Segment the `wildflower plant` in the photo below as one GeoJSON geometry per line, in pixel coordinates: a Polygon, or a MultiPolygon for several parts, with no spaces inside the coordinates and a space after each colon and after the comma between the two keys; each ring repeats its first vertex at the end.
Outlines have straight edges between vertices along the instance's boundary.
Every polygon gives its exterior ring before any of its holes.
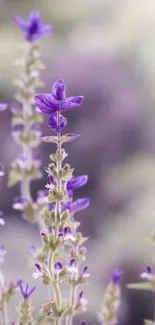
{"type": "MultiPolygon", "coordinates": [[[[53,26],[46,24],[42,24],[39,11],[32,11],[27,22],[17,15],[14,20],[24,33],[27,46],[26,52],[21,67],[20,80],[14,82],[18,87],[16,98],[18,105],[11,105],[12,116],[12,136],[22,149],[22,154],[13,162],[11,171],[9,175],[9,187],[20,181],[20,195],[14,199],[13,208],[21,211],[26,219],[39,225],[42,245],[41,249],[32,244],[30,248],[34,270],[32,278],[41,280],[44,285],[48,287],[48,297],[35,314],[31,305],[31,298],[36,286],[30,287],[21,280],[7,284],[3,274],[0,269],[0,325],[9,325],[7,306],[8,302],[15,294],[20,293],[17,322],[11,324],[28,325],[50,324],[57,325],[73,325],[74,316],[78,313],[85,312],[88,304],[83,288],[88,282],[89,274],[87,265],[85,261],[87,251],[85,244],[88,238],[83,236],[79,230],[80,222],[76,221],[75,214],[89,207],[90,199],[84,198],[74,199],[74,192],[88,183],[88,175],[75,176],[73,168],[65,161],[67,154],[64,148],[64,144],[78,138],[80,134],[70,133],[63,133],[67,123],[65,112],[78,107],[83,103],[83,96],[66,97],[66,82],[60,78],[53,85],[51,94],[41,93],[36,95],[36,88],[41,86],[40,71],[43,67],[40,57],[40,39],[50,35],[53,26]],[[56,144],[56,151],[50,154],[50,162],[46,170],[48,182],[44,191],[38,191],[37,201],[33,200],[31,194],[31,181],[41,177],[40,166],[41,162],[36,150],[41,142],[56,144]],[[49,136],[41,136],[41,130],[40,126],[43,121],[43,113],[48,115],[48,126],[53,133],[49,136]],[[67,286],[69,296],[64,297],[62,286],[67,286]]],[[[100,322],[105,325],[116,325],[118,318],[118,311],[121,299],[120,290],[120,282],[123,270],[115,269],[104,297],[100,312],[100,322]]],[[[151,268],[147,268],[148,283],[155,286],[151,268]]],[[[1,243],[0,248],[0,263],[3,263],[6,252],[5,248],[1,243]]],[[[0,213],[0,227],[5,224],[2,213],[0,213]]],[[[0,104],[0,112],[7,108],[7,104],[0,104]]],[[[3,165],[0,165],[0,178],[4,175],[3,165]]],[[[86,325],[86,321],[82,320],[81,325],[86,325]]]]}
{"type": "MultiPolygon", "coordinates": [[[[21,68],[20,79],[13,82],[18,87],[18,91],[15,97],[19,105],[11,105],[11,110],[13,115],[12,120],[12,135],[16,143],[22,147],[22,153],[12,164],[12,168],[10,173],[8,182],[9,186],[12,186],[18,182],[20,182],[20,195],[14,199],[13,208],[22,211],[24,217],[30,221],[35,222],[36,216],[39,210],[40,206],[38,202],[34,202],[31,195],[31,181],[40,178],[42,175],[40,169],[41,162],[40,157],[36,151],[39,144],[38,136],[41,136],[41,123],[43,122],[43,118],[35,107],[34,96],[35,96],[36,88],[43,85],[40,79],[40,72],[44,67],[41,61],[40,48],[40,42],[42,38],[50,35],[52,30],[52,25],[42,23],[39,11],[32,11],[29,16],[29,20],[27,21],[17,15],[14,19],[15,22],[24,33],[25,37],[26,49],[23,60],[17,61],[16,64],[20,65],[21,68]]],[[[40,225],[41,220],[38,220],[38,225],[40,225]]]]}
{"type": "Polygon", "coordinates": [[[83,100],[83,96],[66,97],[66,87],[64,79],[58,79],[53,85],[51,94],[39,94],[35,96],[35,101],[38,108],[44,113],[49,115],[48,125],[55,135],[41,137],[41,141],[51,143],[55,143],[57,147],[56,153],[50,155],[51,162],[46,170],[49,182],[46,186],[49,190],[48,197],[49,208],[44,208],[41,214],[43,214],[45,230],[48,226],[49,231],[41,231],[41,236],[43,243],[42,253],[45,254],[45,259],[40,263],[35,263],[36,271],[33,276],[42,280],[44,284],[52,286],[54,294],[53,299],[42,306],[42,313],[46,315],[47,320],[52,321],[57,325],[64,319],[66,320],[66,325],[71,325],[73,316],[79,311],[85,310],[88,301],[84,298],[84,292],[79,290],[79,286],[87,283],[87,266],[81,269],[80,265],[85,259],[86,249],[83,245],[87,239],[77,230],[79,225],[74,218],[75,213],[89,206],[89,198],[79,199],[74,201],[73,196],[74,190],[86,184],[88,180],[88,175],[73,177],[73,170],[68,163],[63,163],[67,155],[63,146],[64,143],[75,139],[79,136],[73,133],[61,134],[67,124],[67,120],[64,116],[65,111],[70,110],[82,104],[83,100]],[[63,299],[59,285],[63,283],[71,287],[70,299],[63,299]]]}

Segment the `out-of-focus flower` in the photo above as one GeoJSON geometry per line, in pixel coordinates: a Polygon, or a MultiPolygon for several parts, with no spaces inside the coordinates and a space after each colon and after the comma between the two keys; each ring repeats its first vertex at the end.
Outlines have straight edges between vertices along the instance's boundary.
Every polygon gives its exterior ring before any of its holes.
{"type": "Polygon", "coordinates": [[[114,269],[112,276],[112,280],[113,284],[118,284],[120,281],[123,275],[123,271],[116,268],[117,269],[114,269]]]}
{"type": "Polygon", "coordinates": [[[27,203],[25,199],[22,198],[22,196],[16,196],[14,199],[13,203],[13,207],[16,211],[17,210],[23,211],[26,204],[27,203]]]}
{"type": "Polygon", "coordinates": [[[8,108],[8,104],[6,103],[0,103],[0,111],[4,111],[8,108]]]}
{"type": "Polygon", "coordinates": [[[42,38],[42,37],[46,37],[50,35],[52,31],[53,27],[52,25],[48,24],[42,24],[40,14],[38,11],[35,10],[31,12],[29,16],[29,20],[27,21],[25,21],[22,17],[18,16],[16,16],[15,15],[14,20],[19,27],[23,30],[26,36],[26,40],[30,42],[36,41],[42,38]]]}
{"type": "Polygon", "coordinates": [[[23,285],[23,281],[21,280],[19,280],[18,283],[22,296],[24,300],[30,299],[29,298],[34,291],[35,289],[35,287],[32,287],[32,289],[29,289],[29,285],[27,284],[25,288],[23,285]]]}

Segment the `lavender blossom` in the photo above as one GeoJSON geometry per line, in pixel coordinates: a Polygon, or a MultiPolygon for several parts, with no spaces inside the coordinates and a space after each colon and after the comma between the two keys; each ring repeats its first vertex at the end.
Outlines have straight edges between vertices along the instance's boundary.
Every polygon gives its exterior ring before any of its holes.
{"type": "Polygon", "coordinates": [[[107,289],[105,293],[101,307],[101,310],[99,315],[100,319],[104,325],[113,325],[117,324],[118,316],[118,312],[120,305],[121,300],[120,287],[120,281],[122,277],[123,273],[123,271],[116,268],[113,272],[112,275],[111,280],[107,289]]]}
{"type": "Polygon", "coordinates": [[[21,280],[19,280],[18,283],[20,290],[21,293],[24,300],[25,300],[29,299],[33,292],[34,292],[35,288],[36,287],[34,287],[30,289],[29,290],[29,285],[27,284],[25,288],[23,285],[23,281],[21,280]]]}
{"type": "MultiPolygon", "coordinates": [[[[66,301],[65,304],[70,306],[70,312],[65,309],[65,317],[67,325],[71,325],[73,316],[79,311],[85,311],[87,302],[82,293],[77,297],[77,287],[86,284],[86,279],[89,275],[87,272],[87,266],[84,267],[82,272],[79,272],[79,265],[83,262],[86,250],[80,251],[81,244],[88,240],[79,233],[76,229],[78,225],[74,220],[74,214],[88,207],[90,202],[86,197],[73,201],[73,191],[87,184],[88,176],[84,175],[77,177],[72,176],[73,171],[68,164],[62,164],[67,155],[65,151],[62,147],[63,143],[73,140],[78,136],[70,133],[62,135],[61,134],[67,124],[67,120],[62,114],[66,111],[78,106],[83,102],[83,96],[66,97],[66,85],[64,79],[58,79],[53,85],[51,94],[42,93],[35,96],[35,103],[42,113],[49,115],[49,119],[48,124],[51,129],[56,135],[49,137],[41,137],[41,140],[47,142],[53,142],[57,144],[57,152],[49,156],[52,161],[46,169],[48,175],[49,183],[45,186],[49,190],[47,198],[49,203],[49,209],[43,209],[42,214],[44,218],[44,222],[46,226],[51,227],[51,232],[47,234],[41,233],[42,240],[44,245],[42,251],[49,255],[44,261],[43,265],[35,264],[37,271],[33,277],[42,279],[44,284],[53,286],[55,298],[50,306],[51,309],[50,314],[54,318],[57,310],[63,310],[63,302],[59,286],[61,282],[68,283],[71,287],[71,292],[70,301],[66,301]],[[61,260],[55,262],[55,256],[59,255],[59,249],[66,247],[67,263],[63,264],[61,260]],[[75,255],[71,256],[70,251],[70,247],[75,251],[75,255]]],[[[57,325],[59,325],[59,321],[63,318],[63,314],[59,313],[57,325]]],[[[47,308],[43,308],[44,312],[47,312],[47,308]]]]}
{"type": "Polygon", "coordinates": [[[6,103],[0,103],[0,111],[4,111],[8,108],[8,104],[6,103]]]}
{"type": "MultiPolygon", "coordinates": [[[[38,111],[34,104],[34,97],[36,93],[36,88],[42,86],[42,83],[40,79],[40,72],[43,67],[40,57],[40,39],[50,35],[52,30],[52,25],[42,23],[39,11],[34,10],[30,13],[28,21],[26,21],[17,15],[14,19],[16,23],[24,33],[28,46],[28,47],[24,56],[24,63],[20,75],[20,80],[15,81],[15,84],[19,87],[15,97],[19,105],[11,105],[11,111],[13,115],[12,120],[12,135],[16,143],[20,145],[22,149],[22,160],[18,158],[13,162],[11,172],[10,170],[8,185],[12,186],[18,182],[20,182],[20,195],[23,199],[24,204],[16,204],[21,202],[14,202],[13,208],[23,211],[24,218],[31,222],[36,222],[40,230],[42,227],[42,222],[41,218],[36,218],[37,215],[40,209],[40,203],[38,199],[36,202],[32,199],[31,192],[31,184],[32,180],[41,178],[42,176],[40,170],[41,162],[39,158],[34,156],[34,151],[40,144],[38,137],[41,137],[41,125],[43,121],[43,118],[38,111]]],[[[43,203],[44,207],[47,203],[43,203]]]]}
{"type": "Polygon", "coordinates": [[[49,24],[42,24],[41,19],[40,13],[37,11],[35,10],[31,12],[29,16],[29,20],[27,21],[25,21],[22,17],[18,16],[15,16],[14,20],[16,23],[25,34],[26,36],[26,40],[30,42],[38,41],[39,40],[43,37],[46,37],[50,35],[53,29],[53,26],[49,24]]]}
{"type": "Polygon", "coordinates": [[[114,269],[112,276],[112,281],[114,285],[117,285],[120,281],[123,275],[123,271],[116,268],[117,269],[114,269]]]}
{"type": "Polygon", "coordinates": [[[60,111],[58,112],[69,110],[78,106],[82,104],[83,100],[83,96],[79,96],[66,98],[66,94],[64,89],[63,91],[63,95],[60,101],[58,96],[56,94],[57,91],[59,94],[59,89],[63,83],[65,86],[65,81],[62,79],[58,79],[54,85],[52,89],[52,93],[50,94],[46,94],[44,93],[36,95],[35,98],[36,104],[39,109],[44,113],[46,114],[53,115],[55,112],[60,111]]]}

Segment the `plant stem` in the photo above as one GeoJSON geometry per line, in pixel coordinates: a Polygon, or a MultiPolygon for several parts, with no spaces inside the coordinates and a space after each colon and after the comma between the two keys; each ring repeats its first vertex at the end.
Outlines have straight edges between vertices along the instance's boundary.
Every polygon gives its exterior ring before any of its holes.
{"type": "MultiPolygon", "coordinates": [[[[56,305],[57,305],[57,309],[60,310],[61,306],[61,294],[59,286],[59,279],[58,275],[56,276],[55,277],[53,272],[54,258],[54,254],[55,254],[52,250],[49,255],[48,263],[49,273],[51,278],[52,284],[54,290],[56,305]]],[[[59,226],[57,217],[60,212],[61,209],[59,200],[56,201],[55,216],[55,227],[53,228],[54,234],[53,233],[54,237],[55,242],[56,242],[58,235],[59,230],[59,226]]],[[[57,185],[57,190],[59,194],[61,191],[61,180],[59,176],[60,171],[61,167],[61,161],[57,161],[56,166],[58,176],[57,185]]],[[[60,134],[59,132],[58,135],[58,148],[57,146],[58,151],[61,151],[60,134]]],[[[58,109],[57,116],[57,124],[59,128],[60,118],[60,112],[58,109]]],[[[60,319],[55,319],[55,325],[59,325],[60,323],[60,319]]]]}
{"type": "MultiPolygon", "coordinates": [[[[6,325],[8,324],[7,313],[7,307],[6,309],[7,305],[5,301],[4,303],[3,297],[4,299],[3,294],[3,286],[0,280],[0,290],[1,306],[1,325],[6,325]]],[[[2,273],[1,276],[3,277],[2,273]]]]}

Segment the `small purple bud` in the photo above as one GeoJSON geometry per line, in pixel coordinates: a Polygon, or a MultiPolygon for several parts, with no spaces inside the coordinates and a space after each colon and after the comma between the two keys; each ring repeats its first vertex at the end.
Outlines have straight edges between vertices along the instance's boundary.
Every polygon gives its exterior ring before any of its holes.
{"type": "Polygon", "coordinates": [[[64,227],[63,231],[64,237],[67,235],[70,230],[70,227],[64,227]]]}
{"type": "Polygon", "coordinates": [[[57,270],[62,270],[63,268],[63,266],[61,262],[56,262],[54,266],[54,269],[57,270]]]}
{"type": "Polygon", "coordinates": [[[66,96],[65,91],[66,86],[65,88],[65,82],[64,80],[60,78],[60,79],[57,80],[54,84],[52,88],[52,94],[56,100],[60,101],[65,100],[66,96]]]}
{"type": "Polygon", "coordinates": [[[82,320],[81,325],[86,325],[87,321],[86,323],[86,320],[82,320]]]}
{"type": "Polygon", "coordinates": [[[81,255],[85,255],[87,252],[87,248],[85,247],[80,247],[79,251],[81,255]]]}
{"type": "Polygon", "coordinates": [[[40,234],[42,237],[47,237],[47,232],[43,230],[42,230],[40,234]]]}
{"type": "Polygon", "coordinates": [[[87,272],[88,268],[88,266],[85,266],[82,273],[85,274],[87,272]]]}
{"type": "Polygon", "coordinates": [[[40,264],[39,263],[35,263],[35,266],[40,273],[42,269],[40,264]]]}
{"type": "Polygon", "coordinates": [[[76,258],[72,258],[69,262],[69,267],[72,267],[75,262],[76,262],[76,258]]]}
{"type": "Polygon", "coordinates": [[[83,297],[84,293],[84,291],[81,291],[79,294],[78,299],[79,303],[80,301],[83,297]]]}
{"type": "Polygon", "coordinates": [[[148,274],[152,274],[152,270],[151,266],[148,265],[145,267],[148,274]]]}
{"type": "Polygon", "coordinates": [[[122,277],[123,273],[123,271],[116,268],[117,269],[114,269],[112,276],[112,281],[114,285],[115,285],[119,283],[122,277]]]}
{"type": "Polygon", "coordinates": [[[4,166],[1,162],[0,165],[0,177],[4,176],[4,166]]]}
{"type": "Polygon", "coordinates": [[[11,129],[12,132],[22,132],[24,128],[25,127],[21,124],[15,124],[17,125],[13,125],[11,129]]]}
{"type": "Polygon", "coordinates": [[[58,121],[56,116],[51,115],[48,121],[48,125],[52,130],[53,132],[57,134],[58,133],[64,130],[64,129],[67,124],[67,120],[64,116],[60,115],[59,120],[60,121],[58,121]]]}

